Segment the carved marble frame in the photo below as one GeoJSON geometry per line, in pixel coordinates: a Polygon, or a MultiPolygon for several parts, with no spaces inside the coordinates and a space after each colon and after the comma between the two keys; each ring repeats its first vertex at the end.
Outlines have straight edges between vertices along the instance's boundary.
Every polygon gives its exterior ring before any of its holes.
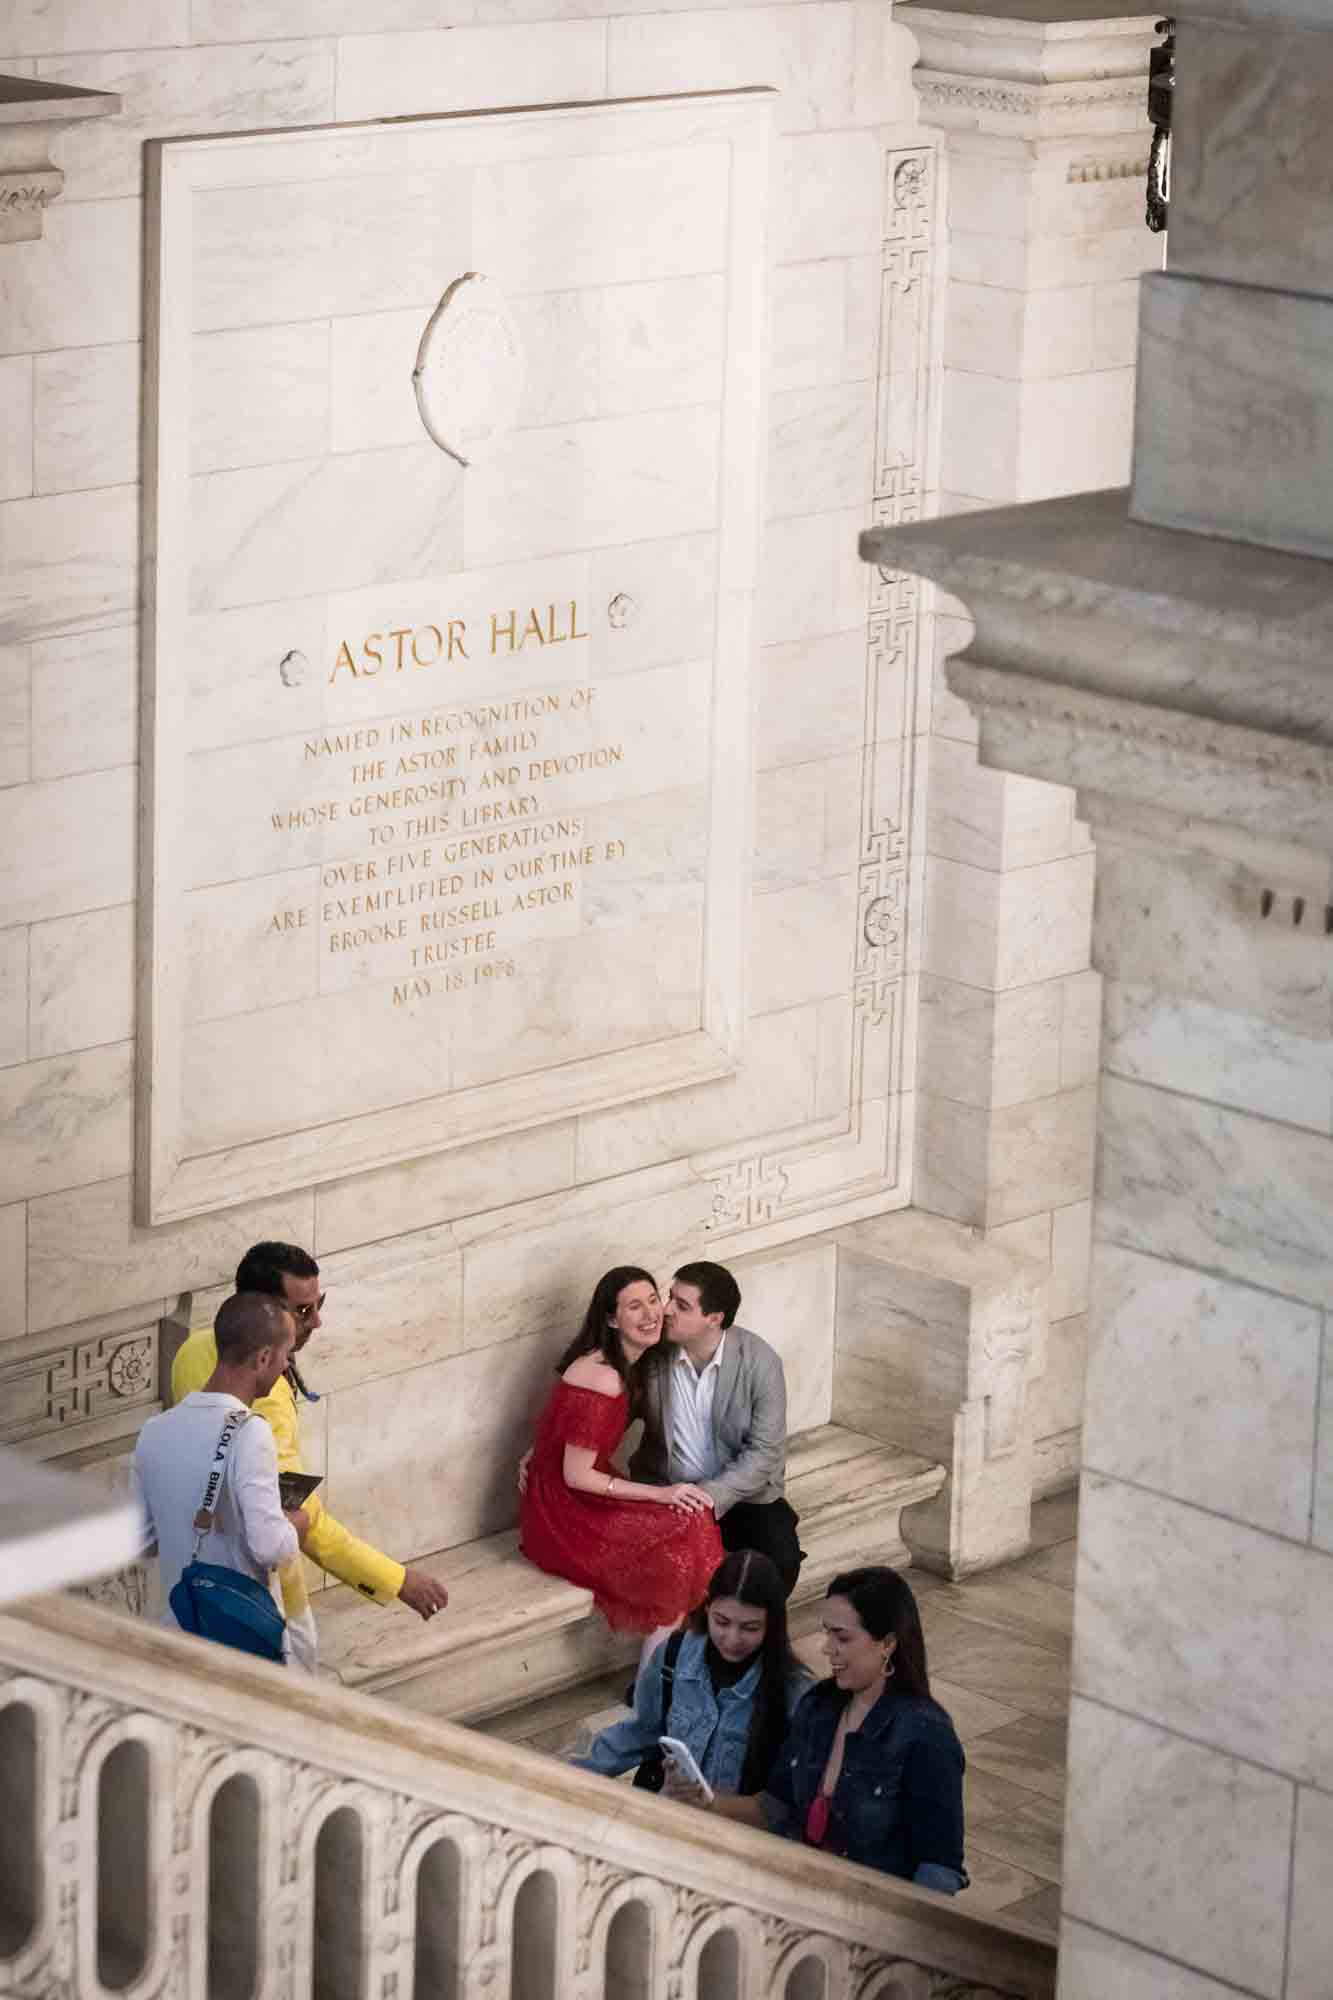
{"type": "Polygon", "coordinates": [[[732,1074],[740,1059],[745,1024],[751,794],[753,615],[761,518],[762,431],[766,383],[769,164],[772,91],[749,89],[670,99],[445,116],[409,121],[150,143],[147,258],[137,1102],[135,1197],[140,1222],[163,1223],[732,1074]],[[352,156],[403,174],[441,157],[494,158],[517,127],[528,151],[556,156],[573,148],[611,155],[648,145],[726,143],[729,163],[728,309],[717,522],[717,590],[709,763],[709,815],[699,1028],[671,1039],[570,1062],[556,1068],[189,1157],[184,1153],[181,1060],[187,962],[182,830],[187,813],[184,648],[187,612],[192,211],[196,191],[264,179],[276,154],[288,178],[352,156]]]}
{"type": "MultiPolygon", "coordinates": [[[[851,1041],[845,1112],[809,1129],[694,1158],[690,1163],[713,1187],[710,1233],[727,1253],[767,1248],[822,1228],[905,1206],[912,1196],[911,1118],[904,1115],[904,1093],[913,1090],[914,1004],[910,941],[924,849],[914,822],[921,803],[917,768],[928,586],[911,573],[875,568],[870,576],[851,1041]],[[887,783],[875,745],[895,740],[881,713],[881,668],[893,671],[901,754],[887,783]]],[[[937,477],[938,390],[939,152],[930,137],[884,151],[880,312],[875,418],[872,518],[881,527],[915,521],[933,512],[937,477]]]]}

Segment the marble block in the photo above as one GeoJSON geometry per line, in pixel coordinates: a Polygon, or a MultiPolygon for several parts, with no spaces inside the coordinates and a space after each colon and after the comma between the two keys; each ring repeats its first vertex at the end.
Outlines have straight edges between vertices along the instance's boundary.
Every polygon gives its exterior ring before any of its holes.
{"type": "Polygon", "coordinates": [[[29,931],[21,925],[0,931],[0,1067],[22,1063],[29,1053],[27,985],[29,957],[29,931]]]}
{"type": "Polygon", "coordinates": [[[1065,1914],[1060,1925],[1060,2000],[1083,2000],[1090,1995],[1114,1995],[1116,2000],[1234,2000],[1239,1990],[1230,1979],[1222,1981],[1194,1971],[1170,1959],[1110,1935],[1065,1914]]]}
{"type": "Polygon", "coordinates": [[[22,783],[30,774],[30,664],[28,648],[22,645],[0,646],[0,788],[22,783]]]}
{"type": "Polygon", "coordinates": [[[516,1464],[554,1382],[553,1366],[570,1333],[563,1327],[558,1335],[532,1335],[449,1358],[335,1393],[329,1400],[328,1460],[330,1486],[343,1519],[402,1561],[417,1553],[471,1541],[510,1525],[517,1512],[516,1464]]]}
{"type": "Polygon", "coordinates": [[[19,355],[0,360],[0,501],[25,497],[33,492],[33,364],[30,357],[19,355]]]}
{"type": "Polygon", "coordinates": [[[1076,1777],[1069,1798],[1065,1861],[1068,1913],[1197,1969],[1236,1982],[1242,1990],[1276,2000],[1283,1986],[1286,1897],[1295,1788],[1282,1778],[1075,1695],[1070,1712],[1070,1758],[1076,1777]]]}
{"type": "Polygon", "coordinates": [[[930,1211],[989,1228],[1085,1198],[1092,1184],[1097,1095],[1094,1084],[994,1108],[969,1106],[922,1090],[918,1102],[916,1200],[930,1211]]]}
{"type": "Polygon", "coordinates": [[[107,1179],[128,1168],[132,1141],[132,1044],[120,1042],[71,1054],[18,1064],[0,1071],[0,1123],[7,1133],[0,1168],[0,1201],[40,1196],[71,1185],[107,1179]]]}
{"type": "Polygon", "coordinates": [[[27,1279],[26,1260],[27,1214],[26,1205],[20,1202],[0,1207],[0,1340],[9,1340],[24,1333],[27,1325],[27,1279]]]}
{"type": "Polygon", "coordinates": [[[1073,794],[1064,789],[983,767],[970,745],[934,735],[931,740],[927,822],[930,854],[994,870],[1029,866],[1061,858],[1074,850],[1073,794]]]}
{"type": "Polygon", "coordinates": [[[1333,296],[1333,222],[1329,214],[1322,111],[1333,83],[1333,44],[1326,31],[1331,23],[1323,0],[1213,0],[1213,5],[1179,8],[1176,102],[1172,152],[1169,263],[1171,270],[1287,292],[1333,296]]]}
{"type": "Polygon", "coordinates": [[[950,1474],[937,1498],[908,1512],[902,1525],[915,1562],[954,1576],[1022,1553],[1028,1546],[1032,1476],[1027,1386],[1034,1348],[1043,1345],[1045,1331],[1039,1267],[942,1217],[911,1211],[838,1231],[839,1260],[833,1418],[943,1462],[950,1474]]]}
{"type": "Polygon", "coordinates": [[[1297,1792],[1296,1830],[1291,1891],[1290,1935],[1285,2000],[1321,2000],[1328,1987],[1329,1968],[1333,1961],[1333,1911],[1327,1891],[1333,1870],[1333,1796],[1328,1791],[1302,1787],[1297,1792]]]}
{"type": "MultiPolygon", "coordinates": [[[[1183,1061],[1206,1086],[1197,1094],[1289,1118],[1294,1099],[1282,1053],[1310,1050],[1333,1034],[1333,990],[1327,977],[1323,934],[1281,920],[1258,928],[1263,887],[1271,882],[1320,906],[1330,898],[1326,860],[1313,854],[1275,851],[1270,857],[1242,834],[1233,854],[1183,849],[1184,828],[1163,826],[1163,841],[1119,839],[1111,828],[1099,835],[1094,951],[1119,1020],[1130,1002],[1110,990],[1154,996],[1167,1028],[1177,1020],[1181,1031],[1170,1033],[1171,1064],[1183,1061]],[[1192,1044],[1206,1023],[1212,1026],[1202,1045],[1213,1052],[1202,1065],[1192,1044]]],[[[1133,1037],[1143,1061],[1157,1034],[1133,1037]]],[[[1303,1070],[1306,1085],[1312,1081],[1307,1057],[1303,1070]]]]}
{"type": "Polygon", "coordinates": [[[1096,1335],[1088,1381],[1085,1458],[1090,1467],[1302,1542],[1309,1532],[1322,1329],[1321,1315],[1314,1309],[1103,1242],[1095,1253],[1093,1294],[1096,1335]]]}
{"type": "MultiPolygon", "coordinates": [[[[1333,336],[1333,300],[1198,279],[1174,271],[1146,276],[1143,284],[1131,515],[1146,523],[1324,557],[1333,549],[1326,504],[1333,477],[1333,389],[1328,381],[1327,356],[1333,336]]],[[[1333,78],[1333,39],[1327,56],[1333,78]]]]}
{"type": "Polygon", "coordinates": [[[835,1363],[834,1340],[838,1255],[834,1245],[822,1238],[810,1245],[796,1245],[787,1252],[734,1259],[730,1265],[743,1293],[738,1320],[772,1344],[782,1357],[787,1387],[787,1430],[789,1439],[831,1422],[835,1363]]]}
{"type": "Polygon", "coordinates": [[[1087,1695],[1303,1784],[1333,1789],[1333,1736],[1328,1713],[1326,1664],[1333,1637],[1333,1556],[1093,1472],[1084,1475],[1081,1504],[1075,1682],[1087,1695]]]}
{"type": "MultiPolygon", "coordinates": [[[[153,149],[148,482],[152,581],[143,670],[153,776],[141,1019],[153,1025],[141,1070],[142,1216],[157,1222],[466,1145],[731,1075],[742,1052],[751,664],[763,389],[768,94],[748,91],[630,104],[573,106],[183,141],[153,149]],[[556,374],[467,467],[427,437],[410,391],[421,333],[452,279],[471,268],[522,303],[505,338],[543,344],[557,293],[572,393],[561,405],[556,374]],[[218,1085],[239,1070],[252,1079],[245,1094],[218,1085]]],[[[851,984],[852,873],[775,923],[755,980],[760,1009],[822,1001],[851,984]],[[830,948],[787,949],[790,921],[826,924],[830,948]]],[[[397,103],[411,51],[387,33],[339,47],[339,108],[397,103]]],[[[424,36],[420,56],[452,103],[471,50],[485,69],[499,29],[424,36]]],[[[848,427],[844,390],[820,386],[793,416],[797,460],[848,427]]],[[[604,23],[538,26],[527,44],[599,55],[604,23]]],[[[855,496],[840,474],[818,503],[845,506],[855,496]]]]}
{"type": "Polygon", "coordinates": [[[926,971],[976,987],[1000,990],[1028,985],[1086,969],[1095,865],[1091,853],[1078,853],[1000,874],[965,863],[932,857],[927,870],[926,971]]]}
{"type": "Polygon", "coordinates": [[[1168,1091],[1107,1075],[1102,1085],[1099,1145],[1099,1235],[1133,1249],[1190,1264],[1321,1307],[1333,1305],[1333,1278],[1328,1269],[1328,1214],[1333,1195],[1333,1139],[1168,1091]]]}
{"type": "Polygon", "coordinates": [[[250,1244],[262,1239],[308,1243],[311,1239],[314,1203],[309,1192],[232,1207],[225,1214],[189,1219],[164,1228],[143,1229],[134,1222],[131,1179],[126,1176],[37,1198],[28,1203],[28,1253],[31,1329],[39,1332],[122,1307],[129,1307],[200,1285],[223,1283],[250,1244]]]}
{"type": "Polygon", "coordinates": [[[509,1135],[502,1150],[488,1144],[456,1149],[320,1186],[315,1193],[315,1252],[319,1256],[461,1216],[472,1215],[565,1189],[573,1182],[576,1123],[570,1119],[509,1135]]]}
{"type": "MultiPolygon", "coordinates": [[[[607,28],[603,21],[526,19],[517,38],[509,27],[459,25],[436,10],[424,32],[348,33],[337,41],[337,116],[340,121],[480,110],[491,106],[584,101],[606,94],[633,95],[607,79],[607,28]]],[[[713,75],[707,81],[714,87],[727,80],[713,75]]],[[[380,20],[362,10],[361,21],[380,20]]]]}
{"type": "Polygon", "coordinates": [[[32,923],[126,902],[133,892],[135,771],[119,769],[10,788],[0,793],[0,905],[11,923],[32,923]],[[98,840],[85,840],[81,830],[90,825],[98,827],[98,840]]]}
{"type": "Polygon", "coordinates": [[[130,621],[136,613],[139,495],[135,487],[124,485],[73,493],[46,495],[0,504],[0,644],[8,645],[91,632],[130,621]]]}

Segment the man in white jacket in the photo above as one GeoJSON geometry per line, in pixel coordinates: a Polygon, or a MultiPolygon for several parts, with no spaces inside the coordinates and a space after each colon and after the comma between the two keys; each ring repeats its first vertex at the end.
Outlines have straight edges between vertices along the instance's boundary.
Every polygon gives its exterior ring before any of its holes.
{"type": "MultiPolygon", "coordinates": [[[[145,1512],[145,1547],[158,1553],[164,1602],[192,1557],[196,1521],[226,1418],[269,1392],[289,1362],[295,1339],[295,1320],[280,1300],[258,1293],[237,1293],[223,1303],[214,1322],[218,1364],[202,1389],[190,1393],[172,1409],[148,1420],[139,1434],[133,1461],[133,1482],[145,1512]]],[[[284,1513],[280,1499],[276,1449],[269,1425],[251,1418],[236,1428],[213,1510],[214,1523],[201,1548],[201,1559],[240,1571],[268,1586],[272,1569],[295,1556],[308,1523],[304,1509],[284,1513]]],[[[176,1625],[169,1608],[162,1622],[176,1625]]]]}

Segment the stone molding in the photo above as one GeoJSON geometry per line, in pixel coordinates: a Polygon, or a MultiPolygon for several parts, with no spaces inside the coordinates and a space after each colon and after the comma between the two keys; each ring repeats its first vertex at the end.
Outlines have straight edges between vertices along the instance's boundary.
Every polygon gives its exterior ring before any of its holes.
{"type": "MultiPolygon", "coordinates": [[[[749,897],[753,618],[760,516],[761,394],[767,336],[765,240],[771,95],[760,90],[411,119],[357,127],[355,147],[338,126],[149,142],[143,673],[145,811],[140,848],[136,1213],[144,1227],[182,1219],[735,1075],[744,1055],[745,918],[749,897]],[[725,343],[719,395],[716,488],[705,514],[718,535],[717,604],[711,651],[700,657],[697,754],[703,780],[695,827],[702,844],[699,951],[687,1000],[659,1030],[618,1016],[547,1064],[544,1051],[459,1076],[442,1035],[416,1037],[436,1068],[423,1078],[399,1056],[391,1082],[365,1098],[330,1062],[316,1120],[265,1106],[234,1131],[196,1053],[202,1031],[189,1012],[191,894],[205,885],[191,856],[198,787],[215,800],[224,781],[202,785],[183,662],[192,657],[199,548],[191,525],[192,267],[209,202],[217,191],[310,184],[341,173],[379,177],[458,170],[485,148],[519,150],[528,162],[577,158],[597,164],[658,148],[702,151],[727,207],[725,343]]],[[[400,1004],[438,1003],[448,988],[410,981],[404,962],[348,985],[363,1040],[400,1004]]],[[[295,1001],[302,1030],[318,1039],[319,1003],[341,995],[329,984],[295,1001]]],[[[390,725],[409,712],[406,694],[383,698],[365,719],[390,725]]],[[[596,553],[590,542],[561,553],[562,575],[575,579],[596,553]]],[[[245,880],[259,880],[278,850],[271,848],[245,880]]],[[[284,724],[277,740],[298,740],[296,725],[284,724]]],[[[327,605],[340,595],[328,586],[314,594],[327,605]]],[[[273,653],[288,644],[279,623],[273,653]]],[[[415,580],[392,580],[403,596],[415,580]]]]}
{"type": "MultiPolygon", "coordinates": [[[[821,1129],[747,1150],[743,1156],[708,1154],[690,1162],[713,1187],[712,1230],[737,1252],[779,1239],[803,1216],[822,1229],[840,1218],[830,1208],[861,1201],[871,1213],[906,1202],[910,1188],[910,1142],[901,1114],[907,1023],[907,943],[914,850],[912,816],[916,763],[915,721],[923,626],[922,588],[913,576],[882,568],[872,575],[867,633],[864,745],[900,738],[904,753],[887,779],[873,755],[864,757],[861,783],[858,888],[852,993],[854,1012],[846,1111],[821,1129]],[[884,688],[894,689],[894,713],[885,713],[884,688]]],[[[938,341],[935,287],[940,220],[938,148],[929,143],[887,150],[883,164],[881,291],[876,409],[873,519],[886,524],[917,519],[927,511],[935,480],[934,425],[938,341]]]]}
{"type": "Polygon", "coordinates": [[[122,106],[118,94],[31,78],[0,75],[0,244],[41,238],[45,210],[63,191],[64,175],[50,160],[51,142],[64,127],[76,122],[117,113],[122,106]]]}
{"type": "Polygon", "coordinates": [[[1134,132],[1147,141],[1146,94],[1148,51],[1156,41],[1155,14],[1128,12],[1079,20],[1077,7],[1052,1],[1048,19],[1015,19],[998,1],[993,11],[908,4],[895,17],[913,33],[919,47],[919,66],[914,76],[924,119],[953,129],[1032,139],[1134,132]]]}
{"type": "MultiPolygon", "coordinates": [[[[803,1961],[823,1965],[828,1990],[863,2000],[893,1992],[905,2000],[1050,2000],[1055,1988],[1055,1947],[1001,1922],[957,1911],[931,1893],[861,1870],[849,1896],[845,1864],[726,1822],[712,1822],[706,1843],[656,1801],[622,1789],[609,1809],[605,1782],[535,1753],[323,1684],[317,1697],[265,1665],[71,1600],[45,1599],[0,1620],[0,1704],[26,1708],[36,1736],[34,1925],[0,1966],[4,1992],[28,2000],[85,1990],[80,1968],[98,1964],[97,1848],[102,1771],[124,1744],[136,1749],[116,1778],[122,1840],[142,1825],[151,1895],[139,1935],[128,1915],[120,1949],[139,1961],[132,1989],[145,2000],[205,1991],[211,1870],[254,1867],[250,1829],[237,1850],[213,1802],[234,1779],[250,1790],[270,1894],[253,1900],[255,1953],[273,2000],[310,1992],[316,1909],[337,1893],[367,1993],[411,1992],[418,1952],[421,1874],[445,1855],[456,1883],[454,1947],[468,1993],[507,1991],[516,1943],[543,1919],[519,1900],[525,1883],[545,1876],[554,1989],[570,2000],[595,2000],[603,1993],[608,1940],[617,1912],[637,1903],[641,1921],[617,1942],[638,1957],[645,1987],[684,2000],[707,1995],[709,1940],[730,1932],[743,1993],[776,2000],[803,1961]],[[331,1879],[321,1835],[337,1815],[356,1865],[331,1879]],[[143,1820],[126,1794],[138,1786],[143,1820]]],[[[421,1900],[428,1928],[436,1899],[421,1900]]]]}
{"type": "Polygon", "coordinates": [[[1129,520],[1125,493],[1112,491],[863,535],[865,560],[910,562],[965,603],[977,626],[972,644],[947,669],[950,686],[980,714],[983,761],[1114,800],[1248,829],[1257,837],[1323,848],[1333,839],[1333,724],[1327,713],[1325,661],[1333,622],[1333,579],[1328,564],[1161,529],[1129,520]]]}

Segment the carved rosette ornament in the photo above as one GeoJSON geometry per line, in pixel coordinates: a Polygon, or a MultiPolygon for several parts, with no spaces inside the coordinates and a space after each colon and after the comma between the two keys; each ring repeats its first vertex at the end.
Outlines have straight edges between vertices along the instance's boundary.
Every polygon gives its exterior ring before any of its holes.
{"type": "Polygon", "coordinates": [[[485,450],[511,429],[518,415],[526,379],[526,361],[521,334],[500,285],[483,274],[468,271],[449,285],[423,331],[412,380],[422,423],[434,443],[465,467],[472,465],[485,450]]]}

